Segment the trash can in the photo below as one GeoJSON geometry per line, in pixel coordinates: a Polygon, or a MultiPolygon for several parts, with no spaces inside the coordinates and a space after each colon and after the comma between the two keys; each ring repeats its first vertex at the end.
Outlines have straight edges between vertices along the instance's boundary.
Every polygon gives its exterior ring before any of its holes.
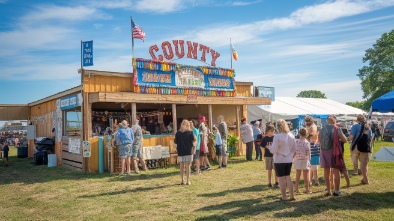
{"type": "Polygon", "coordinates": [[[48,167],[52,167],[57,166],[57,155],[55,154],[48,154],[48,167]]]}
{"type": "Polygon", "coordinates": [[[28,150],[27,146],[21,146],[17,147],[17,157],[20,158],[24,158],[28,157],[28,150]]]}

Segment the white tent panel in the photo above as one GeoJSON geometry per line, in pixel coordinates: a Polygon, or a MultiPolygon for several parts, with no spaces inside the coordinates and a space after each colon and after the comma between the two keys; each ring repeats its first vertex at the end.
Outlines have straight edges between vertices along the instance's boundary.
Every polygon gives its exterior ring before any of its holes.
{"type": "Polygon", "coordinates": [[[296,118],[300,115],[314,114],[317,115],[328,115],[332,114],[339,115],[348,115],[355,116],[359,114],[366,114],[363,110],[346,105],[329,99],[313,98],[303,98],[281,97],[276,97],[274,102],[272,101],[271,105],[248,105],[248,116],[249,120],[264,119],[275,120],[279,118],[288,119],[292,119],[296,118]]]}
{"type": "Polygon", "coordinates": [[[376,161],[380,161],[393,162],[394,160],[394,147],[390,147],[384,146],[386,147],[383,147],[378,151],[374,154],[373,159],[376,161]]]}

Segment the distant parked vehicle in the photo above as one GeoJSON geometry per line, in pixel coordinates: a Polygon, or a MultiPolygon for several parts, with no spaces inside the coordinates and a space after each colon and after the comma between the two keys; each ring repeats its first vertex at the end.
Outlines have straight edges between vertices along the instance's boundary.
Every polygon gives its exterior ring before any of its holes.
{"type": "Polygon", "coordinates": [[[394,136],[394,121],[391,121],[387,123],[383,131],[383,140],[388,141],[392,141],[392,139],[394,136]]]}

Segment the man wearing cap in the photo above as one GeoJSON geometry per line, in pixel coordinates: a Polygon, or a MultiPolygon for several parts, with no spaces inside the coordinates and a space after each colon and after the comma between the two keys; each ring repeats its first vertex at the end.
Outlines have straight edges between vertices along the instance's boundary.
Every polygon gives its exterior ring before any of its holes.
{"type": "Polygon", "coordinates": [[[139,124],[139,119],[137,118],[131,128],[134,134],[134,141],[132,146],[131,155],[131,164],[134,169],[135,169],[135,173],[137,173],[138,175],[139,171],[138,166],[136,162],[136,158],[138,157],[139,161],[141,164],[142,168],[146,171],[148,170],[146,166],[145,161],[143,157],[142,137],[142,130],[139,124]]]}
{"type": "Polygon", "coordinates": [[[207,156],[209,152],[208,147],[208,129],[207,129],[205,116],[201,116],[200,118],[200,122],[199,129],[201,141],[200,144],[200,151],[201,155],[200,158],[201,166],[201,170],[211,170],[209,161],[208,156],[207,156]]]}
{"type": "Polygon", "coordinates": [[[119,150],[119,155],[121,162],[121,168],[120,175],[125,175],[124,171],[126,166],[126,170],[127,174],[130,174],[130,164],[131,150],[134,138],[134,135],[132,129],[127,126],[129,126],[128,121],[124,120],[117,126],[119,126],[119,130],[117,131],[115,139],[116,139],[116,143],[119,145],[118,152],[119,150]]]}
{"type": "Polygon", "coordinates": [[[256,154],[255,160],[259,160],[262,161],[262,152],[260,146],[261,139],[259,142],[258,139],[258,135],[262,134],[261,133],[260,126],[260,121],[255,121],[255,122],[252,129],[253,132],[254,142],[256,154]]]}
{"type": "Polygon", "coordinates": [[[242,142],[246,144],[246,158],[248,161],[252,161],[252,157],[253,143],[254,139],[253,138],[253,133],[252,128],[247,122],[245,117],[243,117],[241,121],[242,125],[240,126],[240,130],[241,134],[242,142]]]}

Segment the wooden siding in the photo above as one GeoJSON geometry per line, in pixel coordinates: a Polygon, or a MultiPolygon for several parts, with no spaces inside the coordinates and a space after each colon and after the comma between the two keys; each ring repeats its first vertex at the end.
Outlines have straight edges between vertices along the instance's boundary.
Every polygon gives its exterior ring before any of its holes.
{"type": "Polygon", "coordinates": [[[0,121],[20,120],[28,120],[30,111],[30,109],[28,105],[0,105],[0,121]]]}
{"type": "Polygon", "coordinates": [[[251,92],[252,85],[236,85],[235,88],[236,88],[237,96],[248,97],[250,97],[254,95],[251,92]]]}
{"type": "Polygon", "coordinates": [[[133,92],[133,79],[131,75],[128,77],[113,76],[93,75],[89,76],[85,74],[84,77],[84,92],[133,92]]]}
{"type": "MultiPolygon", "coordinates": [[[[148,103],[155,103],[178,104],[184,104],[188,103],[188,97],[184,95],[171,95],[149,94],[144,94],[125,92],[117,92],[113,93],[109,92],[93,92],[89,94],[89,103],[102,102],[125,102],[148,103]]],[[[269,98],[249,97],[209,97],[199,96],[194,104],[214,104],[237,105],[254,105],[252,104],[261,105],[267,105],[271,104],[271,100],[269,98]]]]}
{"type": "Polygon", "coordinates": [[[30,120],[32,124],[36,126],[36,136],[39,137],[43,137],[54,138],[55,134],[53,132],[52,134],[53,122],[53,116],[56,109],[56,100],[52,100],[37,105],[31,106],[30,111],[30,116],[31,114],[30,120]]]}

